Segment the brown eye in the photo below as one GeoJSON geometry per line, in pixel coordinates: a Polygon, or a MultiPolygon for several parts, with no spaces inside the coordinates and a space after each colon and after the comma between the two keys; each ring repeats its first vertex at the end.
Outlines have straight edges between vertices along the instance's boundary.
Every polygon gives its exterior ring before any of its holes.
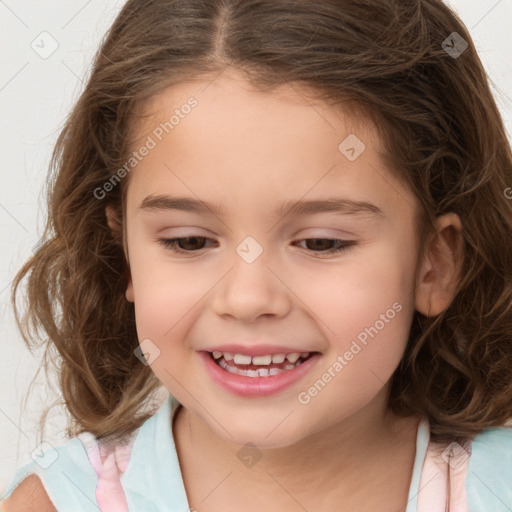
{"type": "Polygon", "coordinates": [[[191,236],[189,237],[185,237],[170,239],[159,239],[158,242],[168,249],[174,252],[181,253],[191,253],[196,252],[204,248],[203,246],[205,241],[212,240],[206,237],[196,236],[191,236]]]}
{"type": "Polygon", "coordinates": [[[303,239],[300,243],[305,242],[307,247],[304,248],[314,252],[325,253],[334,253],[343,251],[347,250],[355,245],[355,241],[348,241],[339,239],[317,238],[303,239]]]}

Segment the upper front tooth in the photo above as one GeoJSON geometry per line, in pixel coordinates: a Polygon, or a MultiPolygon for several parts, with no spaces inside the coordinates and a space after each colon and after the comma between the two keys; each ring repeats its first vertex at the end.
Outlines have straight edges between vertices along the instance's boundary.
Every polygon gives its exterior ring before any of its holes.
{"type": "Polygon", "coordinates": [[[299,358],[301,354],[299,353],[291,353],[286,355],[287,359],[292,363],[295,363],[299,358]]]}
{"type": "Polygon", "coordinates": [[[234,363],[237,364],[251,364],[251,356],[239,354],[235,354],[234,357],[234,363]]]}
{"type": "Polygon", "coordinates": [[[276,364],[283,363],[286,357],[287,356],[283,353],[279,354],[276,354],[272,356],[272,362],[276,364]]]}
{"type": "Polygon", "coordinates": [[[273,360],[272,356],[270,355],[266,355],[264,356],[253,356],[252,359],[252,363],[255,365],[269,365],[273,360]]]}

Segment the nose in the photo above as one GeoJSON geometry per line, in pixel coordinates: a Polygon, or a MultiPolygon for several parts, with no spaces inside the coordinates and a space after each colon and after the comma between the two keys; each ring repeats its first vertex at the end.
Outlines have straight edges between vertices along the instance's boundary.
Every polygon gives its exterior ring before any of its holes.
{"type": "Polygon", "coordinates": [[[231,261],[231,268],[217,286],[212,308],[216,314],[223,317],[231,317],[245,323],[252,323],[260,317],[284,317],[289,311],[292,303],[291,298],[292,293],[289,288],[285,276],[281,276],[276,264],[268,259],[267,255],[264,250],[253,262],[245,257],[242,252],[235,254],[231,261]]]}

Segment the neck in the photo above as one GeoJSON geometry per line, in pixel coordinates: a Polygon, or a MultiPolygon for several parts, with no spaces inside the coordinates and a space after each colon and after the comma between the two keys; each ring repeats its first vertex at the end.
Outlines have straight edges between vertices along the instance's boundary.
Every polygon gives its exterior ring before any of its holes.
{"type": "MultiPolygon", "coordinates": [[[[190,486],[197,485],[195,496],[205,496],[229,474],[230,485],[221,484],[228,496],[233,500],[233,495],[227,491],[235,487],[239,495],[246,496],[253,493],[274,503],[287,494],[285,501],[292,497],[300,503],[319,503],[319,497],[343,496],[349,511],[348,501],[355,507],[367,501],[369,491],[379,485],[385,487],[390,477],[389,462],[393,460],[393,466],[405,468],[406,478],[402,478],[399,494],[407,501],[407,497],[415,452],[415,445],[418,423],[418,418],[399,418],[385,408],[385,400],[380,395],[355,415],[288,446],[272,449],[244,448],[248,457],[243,464],[239,457],[239,452],[243,447],[220,438],[199,418],[183,408],[177,413],[173,427],[180,462],[185,481],[190,474],[190,486]],[[200,482],[211,482],[207,487],[200,489],[200,482]],[[254,465],[250,459],[251,455],[259,458],[254,465]],[[276,492],[276,497],[272,498],[272,492],[276,492]]],[[[202,503],[191,503],[201,510],[205,509],[202,503]]]]}

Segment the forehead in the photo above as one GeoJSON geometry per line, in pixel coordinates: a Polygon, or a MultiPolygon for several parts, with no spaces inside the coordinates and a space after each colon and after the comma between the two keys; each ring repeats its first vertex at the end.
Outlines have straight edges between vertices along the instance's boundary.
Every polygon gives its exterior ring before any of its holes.
{"type": "Polygon", "coordinates": [[[249,82],[237,71],[227,70],[218,75],[198,75],[168,87],[139,104],[137,111],[138,118],[135,136],[139,138],[152,131],[161,122],[168,121],[174,112],[178,115],[179,121],[172,130],[189,114],[179,115],[180,108],[186,107],[187,101],[194,97],[199,108],[193,108],[190,118],[200,118],[200,123],[211,121],[208,128],[214,131],[242,124],[253,128],[258,124],[263,127],[262,121],[268,119],[267,128],[276,130],[281,127],[285,127],[287,132],[307,130],[311,136],[313,130],[335,130],[342,123],[344,127],[358,133],[362,136],[376,138],[372,143],[380,146],[380,140],[374,127],[360,105],[348,100],[336,100],[336,107],[320,97],[320,93],[306,84],[288,83],[269,88],[265,88],[249,82]],[[298,119],[303,120],[301,125],[295,124],[298,119]]]}
{"type": "Polygon", "coordinates": [[[341,192],[348,191],[360,196],[385,201],[391,199],[396,203],[407,201],[409,209],[415,201],[384,165],[381,142],[375,127],[351,105],[341,104],[334,107],[315,96],[312,90],[289,84],[267,91],[259,90],[236,75],[227,74],[208,80],[191,80],[168,88],[153,97],[140,110],[141,117],[134,149],[151,139],[155,146],[136,167],[130,177],[134,190],[129,195],[137,196],[138,204],[149,195],[159,195],[163,190],[180,192],[174,195],[202,198],[218,205],[233,203],[238,207],[256,203],[264,197],[271,200],[264,207],[277,211],[278,203],[295,200],[307,195],[332,195],[333,191],[341,192]]]}

